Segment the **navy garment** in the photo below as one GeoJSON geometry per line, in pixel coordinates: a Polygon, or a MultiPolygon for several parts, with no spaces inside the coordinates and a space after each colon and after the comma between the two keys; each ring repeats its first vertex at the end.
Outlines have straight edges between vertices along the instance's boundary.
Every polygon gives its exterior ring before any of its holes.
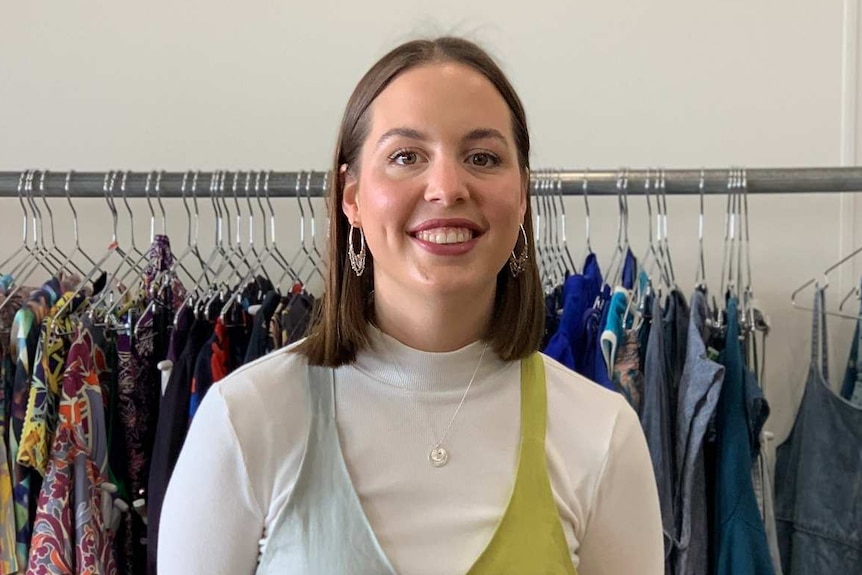
{"type": "Polygon", "coordinates": [[[621,276],[621,286],[628,290],[633,290],[637,276],[638,269],[637,260],[631,249],[628,248],[621,276]]]}
{"type": "MultiPolygon", "coordinates": [[[[595,254],[590,253],[585,261],[583,274],[575,274],[566,279],[563,288],[563,309],[557,330],[543,351],[547,355],[576,371],[588,377],[584,370],[588,347],[585,342],[585,323],[586,315],[592,308],[602,284],[601,274],[595,254]]],[[[595,359],[590,357],[591,363],[595,359]]]]}
{"type": "Polygon", "coordinates": [[[316,302],[314,298],[306,292],[302,292],[292,296],[286,307],[282,312],[282,330],[286,337],[285,346],[296,342],[306,336],[313,315],[316,302]]]}
{"type": "Polygon", "coordinates": [[[826,318],[823,312],[823,289],[818,289],[815,294],[812,328],[812,347],[809,373],[800,407],[790,434],[784,443],[777,448],[775,472],[775,513],[782,568],[785,575],[862,574],[862,446],[862,409],[837,396],[830,388],[824,374],[828,373],[826,327],[826,318]]]}
{"type": "Polygon", "coordinates": [[[254,316],[252,329],[244,359],[244,363],[249,363],[265,355],[271,350],[269,344],[269,327],[271,319],[280,302],[281,298],[280,294],[274,290],[267,293],[260,307],[254,316]]]}
{"type": "Polygon", "coordinates": [[[734,297],[728,299],[726,344],[720,358],[725,368],[725,377],[719,400],[716,417],[716,459],[715,512],[713,534],[716,575],[774,575],[774,570],[769,551],[766,533],[754,491],[752,473],[755,452],[751,438],[752,432],[749,421],[745,368],[739,336],[738,300],[734,297]]]}
{"type": "Polygon", "coordinates": [[[147,537],[147,574],[155,575],[159,524],[162,505],[168,484],[186,436],[189,423],[189,407],[191,395],[191,383],[196,361],[204,344],[212,333],[212,325],[205,320],[194,320],[189,329],[184,348],[180,354],[172,370],[167,387],[161,401],[151,462],[148,484],[147,511],[148,516],[147,537]]]}
{"type": "Polygon", "coordinates": [[[862,309],[860,309],[851,346],[850,352],[841,391],[841,397],[850,401],[857,406],[862,407],[862,358],[859,353],[860,349],[860,338],[862,338],[862,309]]]}

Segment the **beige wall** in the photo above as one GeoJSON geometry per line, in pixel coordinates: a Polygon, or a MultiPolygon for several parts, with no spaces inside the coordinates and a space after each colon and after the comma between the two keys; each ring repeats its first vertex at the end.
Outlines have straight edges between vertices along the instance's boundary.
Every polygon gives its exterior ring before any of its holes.
{"type": "MultiPolygon", "coordinates": [[[[532,130],[535,167],[596,168],[657,165],[689,168],[825,166],[855,163],[857,123],[857,0],[708,2],[684,0],[649,2],[494,1],[390,2],[280,2],[248,1],[48,2],[3,2],[0,18],[0,170],[47,168],[55,170],[262,168],[284,170],[327,168],[337,123],[351,88],[369,65],[397,42],[415,35],[457,33],[480,41],[498,57],[525,101],[532,130]]],[[[772,319],[766,387],[775,412],[769,426],[781,436],[788,430],[806,371],[809,316],[789,308],[789,291],[855,245],[858,201],[851,195],[751,197],[750,211],[755,290],[772,319]]],[[[696,250],[697,199],[679,198],[670,200],[670,234],[678,275],[687,292],[693,285],[696,250]]],[[[715,197],[707,203],[708,274],[716,292],[725,202],[715,197]]],[[[593,200],[593,245],[609,257],[616,232],[616,207],[613,199],[593,200]]],[[[94,252],[109,240],[102,201],[82,201],[84,242],[94,252]]],[[[0,259],[19,242],[17,201],[0,201],[0,259]]],[[[646,236],[643,198],[632,198],[632,237],[641,254],[646,236]]],[[[569,236],[582,253],[582,202],[569,199],[569,236]]],[[[832,324],[835,366],[845,362],[850,326],[832,324]]],[[[168,203],[176,242],[181,235],[183,207],[168,203]]],[[[296,231],[286,224],[281,243],[290,254],[298,244],[296,231]]],[[[842,291],[855,281],[857,270],[850,266],[836,281],[842,291]]],[[[136,203],[139,244],[146,240],[143,205],[136,203]]],[[[293,207],[281,202],[282,222],[293,221],[293,207]]],[[[68,238],[68,217],[59,226],[68,238]]]]}

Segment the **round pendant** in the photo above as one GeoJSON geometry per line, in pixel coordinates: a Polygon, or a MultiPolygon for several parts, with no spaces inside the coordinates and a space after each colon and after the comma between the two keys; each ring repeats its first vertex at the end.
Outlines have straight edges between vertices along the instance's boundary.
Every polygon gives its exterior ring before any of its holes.
{"type": "Polygon", "coordinates": [[[433,466],[437,467],[441,467],[445,465],[448,461],[449,457],[448,451],[441,446],[436,446],[429,454],[429,459],[433,466]]]}

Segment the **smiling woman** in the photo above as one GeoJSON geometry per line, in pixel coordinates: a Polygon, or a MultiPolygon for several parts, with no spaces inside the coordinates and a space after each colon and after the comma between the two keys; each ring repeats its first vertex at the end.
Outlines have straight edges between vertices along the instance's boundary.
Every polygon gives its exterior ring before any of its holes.
{"type": "Polygon", "coordinates": [[[637,416],[622,397],[589,382],[536,351],[542,334],[543,302],[533,251],[529,204],[529,139],[524,111],[517,94],[493,60],[476,45],[458,38],[405,43],[381,59],[361,80],[348,103],[337,144],[330,197],[329,274],[320,314],[309,337],[297,346],[273,353],[231,375],[215,386],[200,406],[168,489],[162,516],[159,553],[159,573],[457,574],[656,574],[664,572],[664,552],[655,479],[637,416]]]}

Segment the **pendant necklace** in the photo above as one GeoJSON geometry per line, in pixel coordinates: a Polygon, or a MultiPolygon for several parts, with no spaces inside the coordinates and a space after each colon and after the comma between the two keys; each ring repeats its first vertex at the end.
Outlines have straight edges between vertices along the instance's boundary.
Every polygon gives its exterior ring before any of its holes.
{"type": "Polygon", "coordinates": [[[448,450],[444,445],[447,437],[465,401],[478,372],[488,346],[487,342],[483,349],[476,366],[458,406],[453,414],[445,431],[439,441],[436,441],[429,453],[428,458],[431,464],[437,468],[445,466],[448,462],[450,455],[448,450]]]}

